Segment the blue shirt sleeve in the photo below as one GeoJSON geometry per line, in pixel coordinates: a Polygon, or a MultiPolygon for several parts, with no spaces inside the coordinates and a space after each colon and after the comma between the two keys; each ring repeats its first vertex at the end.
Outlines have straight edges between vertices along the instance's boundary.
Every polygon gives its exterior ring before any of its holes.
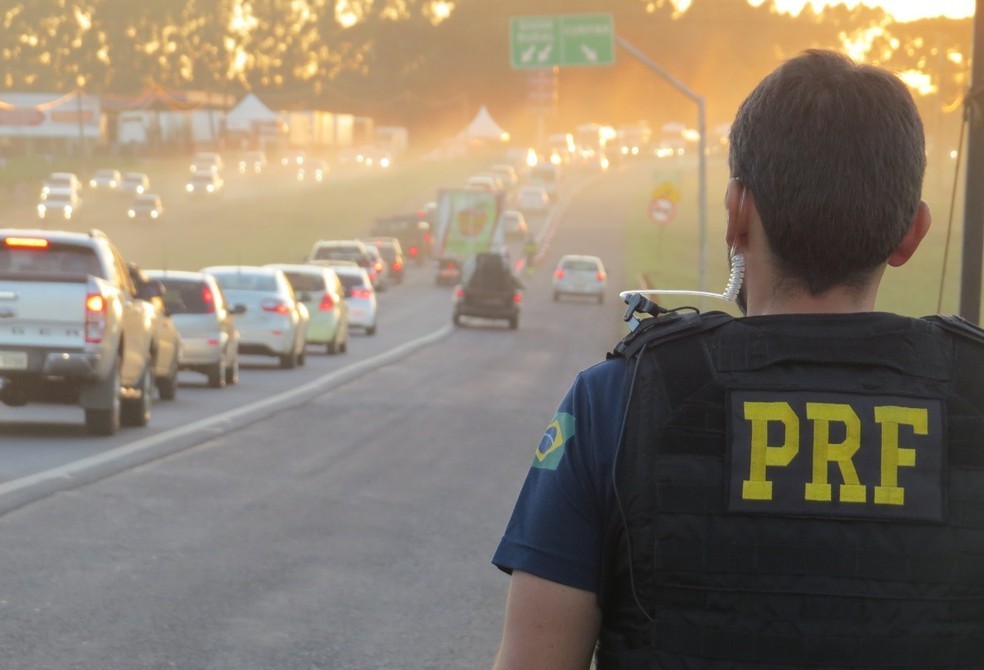
{"type": "Polygon", "coordinates": [[[597,593],[600,585],[601,555],[612,499],[611,471],[622,424],[626,399],[626,361],[613,358],[581,372],[571,386],[533,455],[533,461],[506,529],[492,560],[503,571],[521,570],[555,582],[597,593]]]}

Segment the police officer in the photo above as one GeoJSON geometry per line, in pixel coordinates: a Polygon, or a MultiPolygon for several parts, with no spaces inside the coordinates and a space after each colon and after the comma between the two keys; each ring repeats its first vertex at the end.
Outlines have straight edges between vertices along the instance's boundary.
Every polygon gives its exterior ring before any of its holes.
{"type": "Polygon", "coordinates": [[[525,257],[525,264],[527,273],[531,275],[534,270],[535,260],[538,251],[536,241],[532,232],[529,232],[526,237],[523,248],[523,250],[525,257]]]}
{"type": "Polygon", "coordinates": [[[784,63],[761,82],[740,107],[731,131],[730,180],[726,188],[727,246],[744,257],[745,275],[740,300],[746,318],[656,309],[600,364],[579,373],[543,438],[493,562],[511,576],[496,670],[585,669],[595,657],[599,669],[984,668],[984,338],[977,328],[953,317],[917,319],[872,311],[885,268],[904,264],[915,251],[931,224],[928,206],[920,199],[925,160],[923,128],[910,93],[895,75],[827,51],[809,51],[784,63]]]}

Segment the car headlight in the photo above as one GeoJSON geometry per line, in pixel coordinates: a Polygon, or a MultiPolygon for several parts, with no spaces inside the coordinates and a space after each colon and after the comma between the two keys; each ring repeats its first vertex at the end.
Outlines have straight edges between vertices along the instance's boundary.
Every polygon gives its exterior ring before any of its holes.
{"type": "Polygon", "coordinates": [[[40,203],[37,207],[37,211],[39,215],[43,217],[45,215],[46,209],[45,205],[40,203]]]}
{"type": "Polygon", "coordinates": [[[129,208],[128,213],[129,218],[135,218],[136,214],[135,210],[134,209],[130,209],[129,208]]]}
{"type": "Polygon", "coordinates": [[[152,218],[157,219],[159,216],[159,212],[156,210],[152,210],[150,214],[152,218]]]}
{"type": "Polygon", "coordinates": [[[208,184],[206,188],[209,193],[214,192],[215,188],[214,185],[210,184],[208,184]]]}
{"type": "Polygon", "coordinates": [[[194,187],[193,184],[187,184],[186,186],[186,190],[190,193],[194,191],[194,187]]]}

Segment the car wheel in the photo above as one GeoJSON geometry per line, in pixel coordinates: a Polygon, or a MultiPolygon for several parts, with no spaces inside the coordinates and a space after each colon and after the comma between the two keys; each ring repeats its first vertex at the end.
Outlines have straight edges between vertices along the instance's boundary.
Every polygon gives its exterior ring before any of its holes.
{"type": "Polygon", "coordinates": [[[602,293],[603,294],[599,294],[597,298],[597,302],[600,304],[603,304],[604,302],[604,294],[602,293]]]}
{"type": "Polygon", "coordinates": [[[144,370],[139,383],[139,398],[128,398],[121,401],[121,424],[125,426],[146,426],[150,421],[154,379],[150,366],[144,370]]]}
{"type": "Polygon", "coordinates": [[[117,360],[116,366],[110,377],[105,383],[112,386],[111,394],[112,402],[109,408],[88,408],[84,409],[86,430],[89,435],[100,436],[110,436],[119,432],[121,425],[121,383],[120,370],[121,362],[117,360]]]}
{"type": "Polygon", "coordinates": [[[227,385],[234,385],[239,383],[239,362],[237,356],[233,361],[231,365],[225,367],[225,380],[227,385]]]}
{"type": "Polygon", "coordinates": [[[459,314],[455,313],[452,318],[453,325],[457,326],[461,326],[461,317],[459,314]]]}
{"type": "Polygon", "coordinates": [[[553,299],[555,302],[560,300],[560,293],[556,291],[554,291],[553,295],[553,299]]]}
{"type": "Polygon", "coordinates": [[[304,366],[306,363],[306,349],[302,349],[299,353],[297,357],[297,366],[304,366]]]}
{"type": "Polygon", "coordinates": [[[167,377],[159,378],[156,383],[160,400],[170,401],[176,398],[178,370],[177,359],[175,358],[170,373],[167,377]]]}
{"type": "Polygon", "coordinates": [[[211,388],[223,388],[226,383],[226,377],[227,371],[224,359],[223,359],[208,368],[206,374],[208,382],[208,386],[211,388]]]}
{"type": "Polygon", "coordinates": [[[297,357],[296,352],[292,351],[290,352],[279,356],[279,360],[280,368],[285,369],[292,369],[296,367],[297,361],[297,357]]]}
{"type": "Polygon", "coordinates": [[[373,325],[366,328],[366,334],[370,336],[375,335],[377,331],[377,326],[378,325],[374,324],[373,325]]]}
{"type": "Polygon", "coordinates": [[[330,355],[336,355],[339,351],[339,344],[336,338],[326,343],[326,353],[330,355]]]}
{"type": "Polygon", "coordinates": [[[511,317],[509,320],[509,328],[513,330],[517,329],[518,327],[518,317],[511,317]]]}

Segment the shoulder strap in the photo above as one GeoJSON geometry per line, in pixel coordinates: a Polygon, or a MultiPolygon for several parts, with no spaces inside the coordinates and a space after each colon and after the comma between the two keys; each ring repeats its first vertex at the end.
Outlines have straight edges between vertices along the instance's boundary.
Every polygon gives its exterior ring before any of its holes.
{"type": "Polygon", "coordinates": [[[717,328],[734,320],[731,316],[722,312],[715,311],[704,314],[696,312],[671,312],[641,320],[636,328],[625,336],[606,357],[631,359],[644,347],[649,347],[659,343],[671,341],[680,337],[717,328]]]}
{"type": "Polygon", "coordinates": [[[923,320],[937,325],[950,332],[977,342],[984,343],[984,330],[967,320],[959,316],[953,315],[933,315],[931,316],[923,317],[923,320]]]}

